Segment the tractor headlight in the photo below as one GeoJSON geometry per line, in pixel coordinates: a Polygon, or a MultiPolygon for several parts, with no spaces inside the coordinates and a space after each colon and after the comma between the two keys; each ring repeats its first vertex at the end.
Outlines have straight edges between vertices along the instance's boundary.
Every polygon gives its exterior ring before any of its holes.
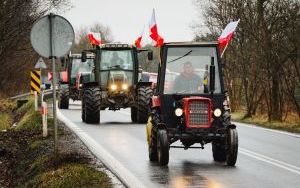
{"type": "Polygon", "coordinates": [[[213,113],[214,113],[215,118],[216,117],[220,117],[222,113],[220,109],[218,108],[216,108],[213,113]]]}
{"type": "Polygon", "coordinates": [[[175,115],[179,117],[182,116],[183,112],[184,111],[180,108],[176,108],[175,111],[175,115]]]}
{"type": "Polygon", "coordinates": [[[110,88],[113,92],[114,91],[117,89],[117,85],[113,84],[110,86],[110,88]]]}
{"type": "Polygon", "coordinates": [[[128,89],[128,85],[127,84],[123,84],[122,87],[123,90],[127,90],[128,89]]]}

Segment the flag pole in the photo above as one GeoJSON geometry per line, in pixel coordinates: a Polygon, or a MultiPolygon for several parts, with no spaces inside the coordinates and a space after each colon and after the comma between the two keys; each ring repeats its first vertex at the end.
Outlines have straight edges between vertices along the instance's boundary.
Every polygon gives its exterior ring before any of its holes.
{"type": "Polygon", "coordinates": [[[223,57],[224,53],[226,50],[229,44],[230,43],[227,43],[224,49],[221,54],[221,59],[223,57]]]}

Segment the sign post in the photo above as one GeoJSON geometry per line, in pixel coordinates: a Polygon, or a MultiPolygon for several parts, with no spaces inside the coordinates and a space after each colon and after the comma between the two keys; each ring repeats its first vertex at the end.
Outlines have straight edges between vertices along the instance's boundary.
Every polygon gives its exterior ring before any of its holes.
{"type": "Polygon", "coordinates": [[[58,149],[57,146],[57,139],[58,141],[57,132],[56,109],[56,84],[55,63],[56,59],[62,57],[69,52],[74,42],[75,35],[74,30],[71,24],[64,18],[58,15],[57,15],[51,13],[41,18],[35,22],[32,28],[30,37],[32,46],[37,53],[43,57],[51,59],[52,65],[52,71],[53,77],[52,81],[53,91],[53,111],[54,133],[54,150],[56,156],[58,149]]]}

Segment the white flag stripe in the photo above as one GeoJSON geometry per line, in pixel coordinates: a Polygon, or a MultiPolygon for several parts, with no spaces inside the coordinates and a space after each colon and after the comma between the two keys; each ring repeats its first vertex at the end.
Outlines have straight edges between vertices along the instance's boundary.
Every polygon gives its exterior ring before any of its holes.
{"type": "Polygon", "coordinates": [[[234,32],[240,20],[237,21],[233,22],[231,22],[229,23],[222,32],[221,37],[220,35],[219,39],[225,38],[230,34],[234,32]]]}
{"type": "Polygon", "coordinates": [[[151,19],[149,23],[149,28],[151,28],[155,25],[156,25],[155,11],[155,9],[153,9],[153,11],[151,19]]]}

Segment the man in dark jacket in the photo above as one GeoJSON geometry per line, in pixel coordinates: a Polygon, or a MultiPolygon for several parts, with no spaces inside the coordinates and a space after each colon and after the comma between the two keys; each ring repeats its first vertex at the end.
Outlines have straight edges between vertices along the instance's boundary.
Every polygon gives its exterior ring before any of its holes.
{"type": "Polygon", "coordinates": [[[174,86],[173,88],[174,92],[183,93],[192,93],[199,92],[200,90],[201,79],[200,76],[199,76],[194,73],[194,69],[191,62],[187,61],[188,62],[185,62],[183,67],[183,71],[175,80],[174,86]]]}

